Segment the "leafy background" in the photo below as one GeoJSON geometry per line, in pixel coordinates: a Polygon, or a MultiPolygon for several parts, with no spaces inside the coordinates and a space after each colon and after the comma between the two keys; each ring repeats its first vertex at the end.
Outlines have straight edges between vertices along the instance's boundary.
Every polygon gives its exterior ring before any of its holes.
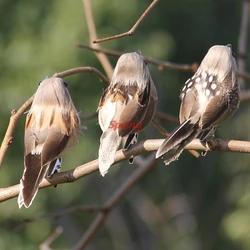
{"type": "MultiPolygon", "coordinates": [[[[157,167],[138,183],[134,189],[123,199],[110,215],[87,249],[139,249],[208,250],[239,249],[246,250],[250,248],[250,175],[249,168],[250,158],[248,154],[210,152],[207,156],[196,159],[185,151],[178,161],[167,167],[160,161],[157,167]]],[[[0,135],[2,139],[8,124],[11,110],[18,108],[35,92],[39,81],[60,71],[79,66],[93,66],[103,72],[102,67],[92,52],[74,47],[75,42],[88,43],[89,38],[82,1],[52,0],[34,1],[22,0],[0,1],[0,112],[1,116],[0,135]]],[[[182,63],[200,62],[211,45],[231,43],[237,53],[239,30],[242,11],[242,0],[165,0],[158,3],[142,23],[133,36],[107,42],[101,45],[105,48],[127,52],[140,49],[144,55],[167,61],[182,63]]],[[[17,231],[17,227],[25,219],[47,214],[76,205],[101,204],[121,185],[138,166],[126,162],[113,166],[104,179],[97,172],[71,184],[66,184],[40,190],[30,209],[18,209],[16,198],[0,204],[0,249],[35,249],[61,224],[64,229],[63,233],[52,245],[52,249],[70,249],[79,239],[95,217],[94,213],[79,212],[70,214],[58,219],[46,219],[31,223],[17,231]]],[[[146,0],[92,0],[93,9],[99,38],[128,31],[137,19],[152,1],[146,0]]],[[[168,70],[160,71],[154,66],[149,66],[159,94],[158,110],[177,116],[179,108],[179,90],[184,83],[192,74],[168,70]]],[[[69,84],[69,90],[77,108],[83,114],[90,114],[96,110],[100,96],[106,86],[93,75],[79,74],[65,79],[69,84]]],[[[63,169],[67,170],[97,158],[99,139],[101,132],[96,118],[82,125],[88,126],[78,145],[63,158],[63,169]]],[[[0,174],[1,188],[19,183],[23,170],[23,136],[25,116],[24,114],[14,133],[14,140],[5,157],[0,174]]],[[[244,104],[231,119],[219,127],[216,135],[221,138],[250,140],[249,104],[244,104]]],[[[162,137],[151,124],[140,135],[140,139],[162,137]]],[[[164,127],[169,131],[173,130],[173,125],[165,123],[164,127]]],[[[110,57],[113,67],[118,58],[110,57]]],[[[247,69],[249,72],[249,60],[247,60],[247,69]]]]}

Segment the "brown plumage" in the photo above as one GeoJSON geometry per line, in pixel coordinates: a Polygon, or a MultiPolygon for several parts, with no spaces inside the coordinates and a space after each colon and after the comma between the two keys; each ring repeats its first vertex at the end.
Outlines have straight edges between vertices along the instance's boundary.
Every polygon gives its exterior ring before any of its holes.
{"type": "Polygon", "coordinates": [[[49,176],[58,171],[58,167],[60,167],[61,161],[60,157],[72,146],[78,143],[78,139],[80,131],[80,119],[72,101],[65,82],[61,78],[52,77],[46,79],[41,82],[36,92],[31,108],[26,117],[25,132],[25,146],[24,161],[25,169],[21,180],[20,181],[20,191],[18,199],[19,208],[23,206],[29,207],[37,193],[40,184],[47,172],[49,176]]]}
{"type": "Polygon", "coordinates": [[[98,117],[100,126],[103,132],[103,133],[100,139],[99,158],[99,168],[101,175],[105,175],[114,161],[115,154],[123,137],[128,141],[125,144],[127,149],[130,145],[135,143],[137,138],[136,133],[145,127],[151,120],[155,112],[158,99],[156,89],[150,75],[147,64],[140,51],[136,52],[124,54],[119,58],[112,77],[109,87],[106,89],[101,98],[98,109],[99,113],[98,117]]]}
{"type": "Polygon", "coordinates": [[[179,157],[185,146],[195,138],[202,132],[203,132],[200,138],[201,141],[209,140],[213,134],[217,125],[224,121],[234,114],[239,105],[239,88],[237,78],[237,69],[235,60],[231,45],[223,46],[218,45],[211,47],[201,63],[199,68],[192,78],[188,79],[181,90],[180,99],[182,100],[179,114],[180,124],[163,143],[157,151],[156,158],[163,156],[166,157],[165,164],[168,164],[179,157]]]}

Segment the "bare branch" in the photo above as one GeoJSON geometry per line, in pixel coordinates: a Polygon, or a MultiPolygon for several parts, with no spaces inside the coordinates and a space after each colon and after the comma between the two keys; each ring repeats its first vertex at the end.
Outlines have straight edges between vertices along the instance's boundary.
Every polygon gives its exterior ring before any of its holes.
{"type": "MultiPolygon", "coordinates": [[[[91,2],[90,0],[82,0],[84,6],[87,24],[89,32],[89,42],[91,46],[91,47],[99,49],[101,47],[97,44],[92,44],[92,41],[96,39],[97,37],[95,23],[94,21],[92,9],[91,2]]],[[[111,79],[113,71],[113,68],[107,57],[104,53],[95,53],[96,56],[100,62],[106,73],[109,79],[111,79]]]]}
{"type": "Polygon", "coordinates": [[[244,79],[248,81],[250,81],[250,74],[249,73],[245,73],[241,72],[238,71],[238,75],[239,77],[244,79]]]}
{"type": "MultiPolygon", "coordinates": [[[[163,61],[149,57],[144,57],[147,62],[157,66],[160,70],[164,69],[168,69],[182,71],[187,71],[196,72],[198,65],[197,63],[189,64],[180,64],[169,62],[163,61]]],[[[122,52],[111,50],[104,49],[98,48],[93,48],[87,45],[79,43],[76,43],[77,48],[78,47],[87,49],[92,50],[96,52],[100,52],[104,53],[108,55],[115,56],[120,56],[127,52],[122,52]]]]}
{"type": "Polygon", "coordinates": [[[160,119],[158,120],[166,121],[173,124],[179,125],[179,121],[178,118],[175,117],[171,115],[163,113],[163,112],[158,111],[158,112],[155,113],[154,117],[160,119]]]}
{"type": "Polygon", "coordinates": [[[152,120],[152,123],[157,130],[164,136],[166,136],[166,137],[170,135],[170,133],[169,133],[157,122],[155,118],[152,120]]]}
{"type": "Polygon", "coordinates": [[[110,208],[104,212],[100,212],[89,228],[84,234],[77,244],[75,245],[74,250],[84,249],[84,248],[91,240],[94,236],[98,229],[100,228],[107,217],[112,210],[117,204],[132,188],[137,182],[151,170],[156,166],[156,161],[155,156],[156,155],[152,154],[146,166],[139,167],[123,184],[107,201],[104,205],[105,207],[110,208]]]}
{"type": "Polygon", "coordinates": [[[58,226],[60,227],[57,227],[53,233],[41,244],[40,245],[40,250],[53,250],[50,247],[51,244],[61,235],[63,231],[63,227],[62,226],[58,226]]]}
{"type": "MultiPolygon", "coordinates": [[[[186,64],[180,64],[164,61],[159,60],[151,57],[144,57],[148,63],[158,66],[158,69],[162,70],[163,69],[168,69],[180,71],[185,71],[196,72],[198,68],[198,63],[186,64]]],[[[126,53],[127,52],[122,52],[111,50],[98,48],[93,48],[87,45],[79,43],[76,43],[77,48],[78,47],[87,49],[92,50],[96,52],[101,52],[111,56],[120,56],[124,53],[126,53]]],[[[239,77],[244,79],[250,81],[250,74],[246,73],[242,71],[238,71],[238,75],[239,77]]]]}
{"type": "Polygon", "coordinates": [[[57,219],[71,213],[80,212],[95,212],[104,211],[108,209],[103,206],[97,205],[77,205],[79,206],[70,207],[70,208],[54,212],[54,213],[44,215],[35,217],[33,218],[24,219],[23,223],[20,224],[12,229],[12,231],[19,231],[24,227],[29,224],[35,222],[45,219],[49,218],[52,219],[57,219]]]}
{"type": "Polygon", "coordinates": [[[127,52],[122,52],[118,51],[105,49],[101,48],[94,48],[88,45],[80,43],[75,43],[76,46],[80,48],[84,48],[92,51],[99,52],[103,53],[107,55],[119,57],[120,56],[124,53],[125,53],[127,52]]]}
{"type": "Polygon", "coordinates": [[[80,114],[80,118],[82,123],[84,123],[84,122],[93,118],[96,118],[98,116],[98,112],[94,112],[94,113],[86,115],[82,114],[80,114]]]}
{"type": "Polygon", "coordinates": [[[96,68],[92,67],[76,67],[78,68],[73,68],[62,72],[56,73],[52,76],[57,77],[58,77],[62,78],[68,76],[80,73],[93,73],[98,76],[99,79],[103,82],[109,84],[109,80],[99,71],[96,68]]]}
{"type": "Polygon", "coordinates": [[[13,140],[13,136],[12,136],[16,126],[17,122],[22,115],[27,109],[31,104],[33,100],[34,96],[32,96],[20,107],[18,111],[14,110],[11,113],[10,121],[7,129],[3,140],[0,149],[0,170],[5,155],[9,147],[13,140]]]}
{"type": "MultiPolygon", "coordinates": [[[[249,2],[248,0],[244,0],[242,6],[242,16],[240,30],[238,41],[238,67],[239,71],[243,71],[245,70],[245,66],[247,53],[247,46],[248,28],[249,10],[249,2]]],[[[242,88],[244,87],[244,82],[241,78],[239,82],[239,83],[242,88]]]]}
{"type": "Polygon", "coordinates": [[[133,35],[133,34],[137,28],[143,20],[151,10],[158,2],[160,0],[153,0],[153,1],[150,5],[141,16],[130,30],[124,33],[123,33],[116,35],[104,38],[94,40],[93,43],[99,43],[110,40],[120,38],[125,36],[129,36],[133,35]]]}
{"type": "MultiPolygon", "coordinates": [[[[98,161],[97,159],[82,165],[70,170],[55,174],[51,179],[44,179],[40,185],[40,188],[44,188],[50,186],[52,186],[64,183],[73,182],[98,170],[98,161]]],[[[250,153],[250,142],[248,141],[225,140],[219,139],[214,139],[213,143],[211,144],[209,149],[205,147],[200,143],[199,139],[195,139],[189,144],[184,148],[190,150],[190,149],[197,150],[206,151],[206,150],[210,151],[233,152],[246,153],[250,153]]],[[[155,139],[151,140],[142,141],[138,143],[133,145],[130,149],[126,151],[120,150],[116,153],[115,162],[116,163],[129,159],[131,156],[135,156],[147,153],[148,152],[156,151],[164,141],[163,139],[155,139]]],[[[4,188],[0,188],[0,202],[3,202],[17,196],[19,192],[19,185],[20,184],[4,188]]]]}
{"type": "Polygon", "coordinates": [[[240,94],[240,98],[241,104],[244,103],[249,102],[250,100],[250,90],[244,90],[246,91],[242,91],[240,94]]]}

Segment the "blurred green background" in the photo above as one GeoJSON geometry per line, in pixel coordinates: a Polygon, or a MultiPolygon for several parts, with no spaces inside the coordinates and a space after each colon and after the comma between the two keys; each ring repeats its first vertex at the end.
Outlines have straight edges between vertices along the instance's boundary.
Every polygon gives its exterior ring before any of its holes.
{"type": "MultiPolygon", "coordinates": [[[[179,160],[166,167],[160,159],[157,167],[141,180],[131,192],[116,207],[86,249],[120,249],[148,250],[154,249],[189,250],[250,250],[250,156],[246,154],[212,152],[196,160],[190,153],[184,152],[179,160]]],[[[0,112],[1,116],[0,135],[2,139],[8,124],[11,110],[19,108],[36,90],[39,81],[58,72],[78,66],[92,66],[105,73],[93,52],[75,47],[76,42],[88,43],[88,33],[82,0],[51,0],[35,1],[21,0],[0,0],[0,112]]],[[[242,11],[242,0],[165,0],[159,2],[140,25],[133,36],[107,42],[100,45],[104,48],[127,52],[141,50],[143,55],[178,63],[200,62],[211,45],[231,43],[237,55],[238,38],[242,11]]],[[[108,175],[102,178],[99,173],[92,174],[74,183],[61,185],[40,190],[30,209],[18,209],[16,198],[0,204],[0,249],[38,249],[40,244],[60,225],[64,228],[62,235],[51,245],[52,249],[70,249],[85,232],[95,217],[95,213],[76,212],[57,219],[45,219],[27,225],[18,230],[18,226],[26,219],[39,216],[77,205],[103,204],[111,195],[135,170],[138,166],[124,162],[111,168],[108,175]]],[[[99,38],[120,33],[129,30],[151,1],[147,0],[91,0],[99,38]]],[[[159,71],[155,66],[149,65],[151,73],[159,93],[159,101],[158,110],[177,116],[179,108],[179,91],[184,82],[193,74],[169,70],[159,71]]],[[[79,74],[65,78],[69,85],[69,90],[76,107],[83,114],[92,114],[97,108],[98,102],[105,86],[95,75],[79,74]]],[[[23,170],[23,137],[25,114],[16,127],[13,141],[5,157],[0,174],[0,187],[7,187],[19,183],[23,170]]],[[[82,124],[88,127],[78,144],[63,159],[63,170],[70,169],[97,158],[99,139],[101,132],[96,118],[82,124]]],[[[217,129],[217,137],[231,139],[250,140],[250,111],[249,104],[243,104],[234,116],[217,129]]],[[[140,135],[140,139],[162,137],[151,124],[140,135]]],[[[161,124],[170,132],[174,127],[170,123],[161,124]]],[[[118,58],[110,57],[113,67],[118,58]]],[[[250,72],[248,59],[246,71],[250,72]]]]}

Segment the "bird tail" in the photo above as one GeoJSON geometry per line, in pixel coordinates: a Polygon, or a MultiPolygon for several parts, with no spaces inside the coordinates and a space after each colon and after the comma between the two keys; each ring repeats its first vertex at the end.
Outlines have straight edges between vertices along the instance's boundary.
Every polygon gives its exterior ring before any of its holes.
{"type": "Polygon", "coordinates": [[[187,120],[183,123],[173,131],[169,137],[165,140],[164,141],[158,150],[156,154],[156,158],[158,158],[166,154],[167,159],[163,162],[167,165],[171,163],[172,161],[177,160],[179,156],[183,150],[185,146],[198,136],[201,130],[200,129],[198,124],[196,123],[194,124],[189,121],[191,120],[187,120]]]}
{"type": "Polygon", "coordinates": [[[108,171],[108,170],[113,163],[115,159],[115,155],[118,148],[121,142],[122,138],[122,137],[119,136],[116,131],[110,130],[106,130],[102,135],[100,139],[99,156],[99,169],[102,176],[104,176],[108,171]]]}
{"type": "Polygon", "coordinates": [[[20,192],[18,198],[18,203],[20,209],[23,205],[27,208],[31,205],[38,191],[39,187],[39,185],[45,176],[46,173],[48,168],[49,164],[47,164],[43,166],[41,166],[41,159],[40,155],[31,155],[31,154],[26,156],[25,163],[27,159],[27,157],[31,159],[28,160],[31,160],[32,164],[25,164],[25,169],[21,180],[20,181],[20,192]]]}

